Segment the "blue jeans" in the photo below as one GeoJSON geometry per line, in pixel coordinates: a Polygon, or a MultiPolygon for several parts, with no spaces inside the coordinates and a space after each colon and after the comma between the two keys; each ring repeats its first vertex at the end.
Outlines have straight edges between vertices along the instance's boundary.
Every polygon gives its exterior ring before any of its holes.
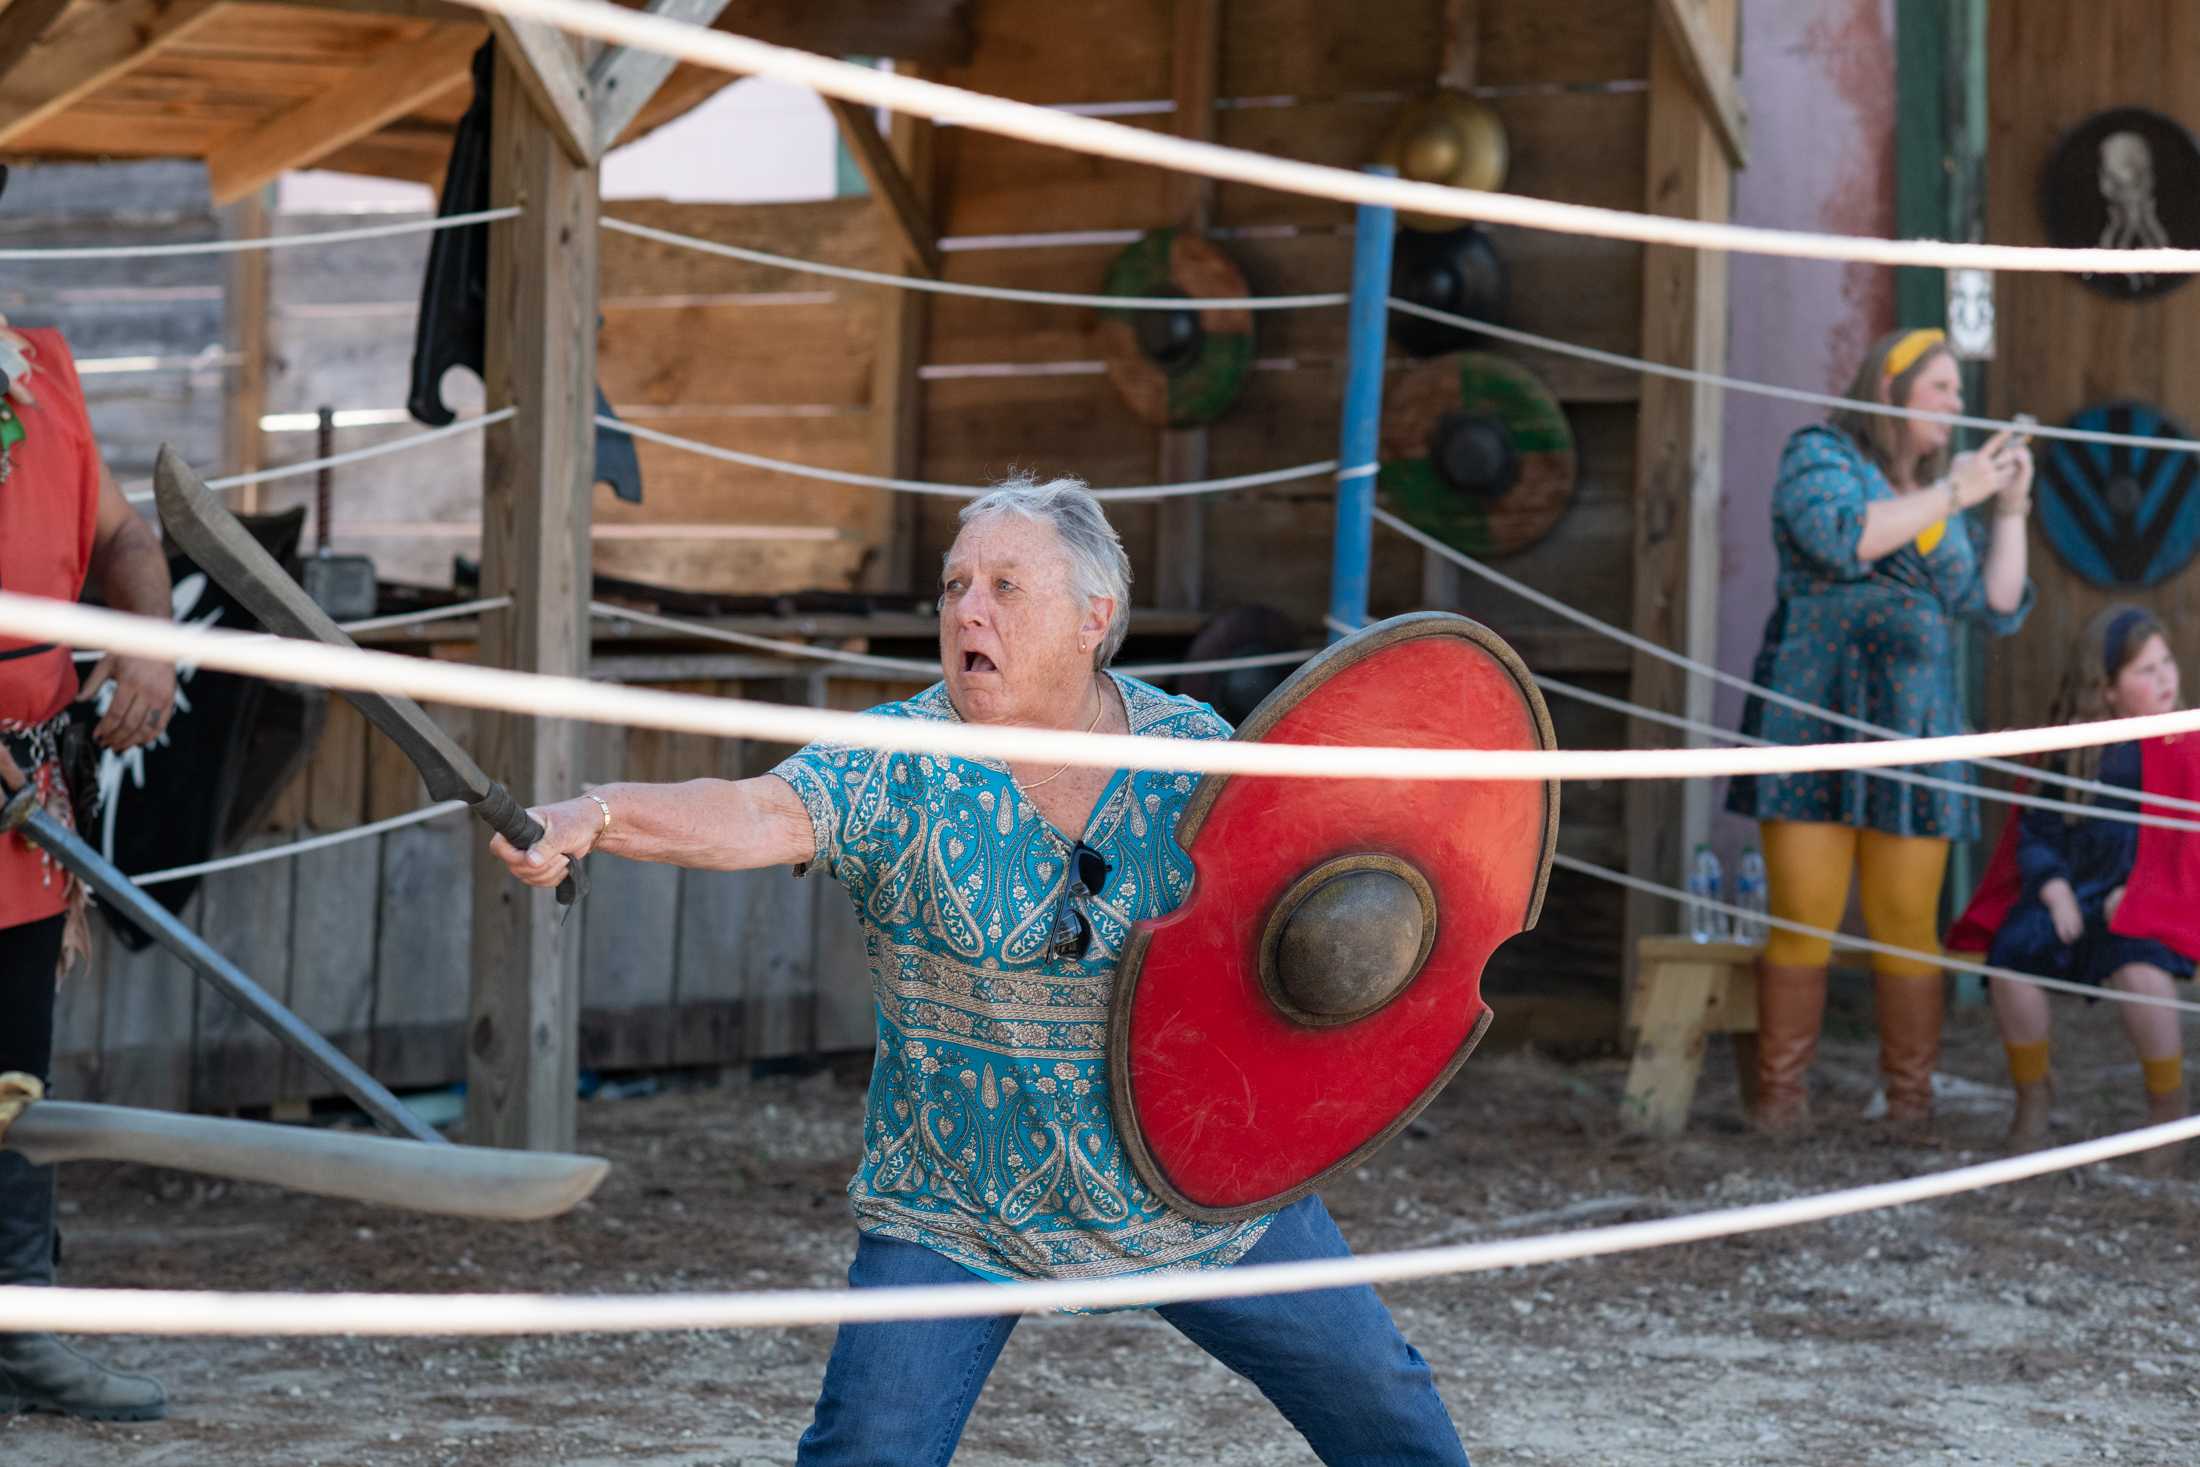
{"type": "MultiPolygon", "coordinates": [[[[1409,1463],[1468,1467],[1467,1457],[1422,1357],[1404,1340],[1374,1290],[1364,1286],[1295,1294],[1164,1305],[1155,1311],[1188,1339],[1259,1388],[1331,1467],[1408,1467],[1409,1463]]],[[[812,1425],[801,1438],[797,1461],[807,1467],[941,1467],[952,1458],[974,1403],[1017,1321],[1014,1316],[843,1325],[838,1331],[812,1425]]],[[[848,1277],[855,1288],[968,1283],[973,1276],[949,1259],[917,1245],[864,1235],[848,1277]]],[[[1282,1210],[1243,1262],[1253,1264],[1348,1256],[1349,1249],[1317,1196],[1282,1210]]]]}

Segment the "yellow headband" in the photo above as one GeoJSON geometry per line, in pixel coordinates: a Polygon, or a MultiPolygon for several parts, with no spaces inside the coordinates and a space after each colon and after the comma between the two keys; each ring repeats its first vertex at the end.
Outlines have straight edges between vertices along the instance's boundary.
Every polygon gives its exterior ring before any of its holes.
{"type": "Polygon", "coordinates": [[[1889,380],[1898,377],[1911,368],[1930,350],[1946,343],[1945,331],[1935,328],[1920,328],[1909,332],[1900,338],[1887,354],[1883,368],[1884,376],[1889,380]]]}

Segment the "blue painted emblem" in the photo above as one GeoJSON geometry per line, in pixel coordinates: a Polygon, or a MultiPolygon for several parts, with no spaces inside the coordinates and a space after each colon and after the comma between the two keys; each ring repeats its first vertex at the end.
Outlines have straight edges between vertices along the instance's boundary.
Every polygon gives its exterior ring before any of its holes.
{"type": "MultiPolygon", "coordinates": [[[[2200,493],[2194,492],[2200,457],[2192,451],[2043,439],[2038,485],[2040,526],[2062,561],[2091,584],[2118,589],[2156,586],[2181,570],[2200,548],[2200,493]]],[[[2182,427],[2156,408],[2140,402],[2116,401],[2088,407],[2068,420],[2069,428],[2164,438],[2188,438],[2182,427]]]]}

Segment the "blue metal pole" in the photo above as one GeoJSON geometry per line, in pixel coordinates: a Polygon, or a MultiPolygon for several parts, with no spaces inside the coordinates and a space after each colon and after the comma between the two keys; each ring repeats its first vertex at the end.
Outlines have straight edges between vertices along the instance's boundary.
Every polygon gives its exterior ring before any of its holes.
{"type": "MultiPolygon", "coordinates": [[[[1392,209],[1364,204],[1357,209],[1353,276],[1349,308],[1348,367],[1341,425],[1329,619],[1333,636],[1366,624],[1368,612],[1373,509],[1375,493],[1374,465],[1377,458],[1395,221],[1392,209]]],[[[1395,168],[1372,164],[1363,172],[1395,178],[1395,168]]]]}

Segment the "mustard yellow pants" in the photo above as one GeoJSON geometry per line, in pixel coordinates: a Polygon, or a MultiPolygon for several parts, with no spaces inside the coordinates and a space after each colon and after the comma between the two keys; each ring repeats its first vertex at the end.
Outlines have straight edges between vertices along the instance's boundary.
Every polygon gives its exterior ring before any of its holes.
{"type": "MultiPolygon", "coordinates": [[[[1842,824],[1811,822],[1763,822],[1761,830],[1768,882],[1768,908],[1774,917],[1836,931],[1845,915],[1853,872],[1860,883],[1859,898],[1868,935],[1876,941],[1939,954],[1939,904],[1949,847],[1943,838],[1898,836],[1842,824]]],[[[1764,960],[1771,965],[1817,967],[1829,962],[1831,941],[1775,928],[1770,934],[1764,960]]],[[[1871,961],[1874,973],[1896,977],[1925,977],[1941,971],[1936,963],[1876,954],[1871,961]]]]}

